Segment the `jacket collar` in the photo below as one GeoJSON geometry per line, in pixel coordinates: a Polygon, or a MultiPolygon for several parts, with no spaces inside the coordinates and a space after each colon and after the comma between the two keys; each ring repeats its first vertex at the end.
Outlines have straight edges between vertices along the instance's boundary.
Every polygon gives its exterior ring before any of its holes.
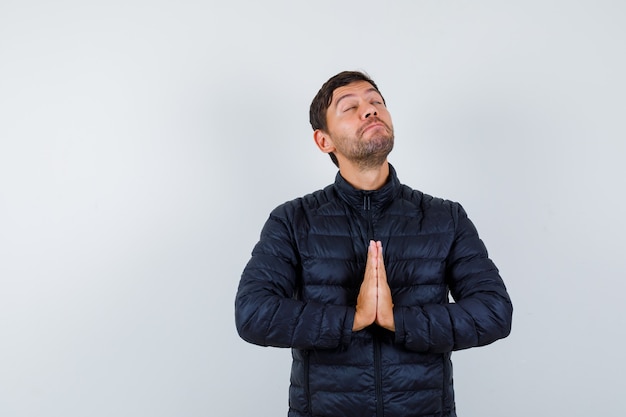
{"type": "Polygon", "coordinates": [[[391,164],[389,164],[389,176],[386,182],[380,189],[371,191],[358,190],[351,185],[341,176],[340,172],[337,173],[334,185],[338,195],[349,205],[360,211],[371,210],[378,211],[385,207],[397,196],[401,189],[401,185],[395,170],[391,164]]]}

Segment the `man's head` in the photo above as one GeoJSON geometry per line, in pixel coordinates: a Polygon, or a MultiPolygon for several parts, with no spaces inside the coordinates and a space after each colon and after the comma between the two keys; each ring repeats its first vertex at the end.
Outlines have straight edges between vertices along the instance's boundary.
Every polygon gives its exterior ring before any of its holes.
{"type": "Polygon", "coordinates": [[[362,72],[344,71],[330,78],[321,88],[310,105],[310,122],[314,132],[314,138],[319,148],[330,155],[332,161],[338,166],[341,159],[348,161],[363,169],[371,168],[384,162],[392,149],[394,139],[392,122],[383,97],[374,81],[362,72]]]}

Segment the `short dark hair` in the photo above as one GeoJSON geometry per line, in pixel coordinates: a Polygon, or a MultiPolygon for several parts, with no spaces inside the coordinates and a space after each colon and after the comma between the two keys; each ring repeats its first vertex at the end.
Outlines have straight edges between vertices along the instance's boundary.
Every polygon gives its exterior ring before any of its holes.
{"type": "MultiPolygon", "coordinates": [[[[344,71],[335,75],[324,83],[314,98],[310,106],[309,116],[309,120],[313,130],[319,129],[327,132],[327,111],[331,103],[334,91],[339,88],[354,82],[363,81],[370,83],[378,93],[382,96],[375,82],[365,73],[357,71],[344,71]]],[[[338,166],[338,162],[334,153],[329,153],[330,157],[334,164],[338,166]]]]}

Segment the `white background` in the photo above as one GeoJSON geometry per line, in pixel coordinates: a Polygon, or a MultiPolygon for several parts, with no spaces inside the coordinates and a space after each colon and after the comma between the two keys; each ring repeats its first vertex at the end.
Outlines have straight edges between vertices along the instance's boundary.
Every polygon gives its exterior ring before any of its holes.
{"type": "Polygon", "coordinates": [[[626,179],[626,3],[618,0],[432,1],[99,1],[1,1],[0,6],[0,417],[123,417],[286,416],[290,351],[249,345],[237,337],[232,307],[238,279],[271,208],[333,182],[336,169],[314,145],[307,107],[324,80],[345,69],[367,71],[381,87],[396,125],[396,148],[389,157],[403,182],[427,193],[461,202],[478,228],[509,289],[515,306],[513,334],[494,345],[453,354],[459,416],[624,416],[623,379],[626,369],[621,350],[626,342],[623,296],[626,276],[624,194],[626,179]]]}

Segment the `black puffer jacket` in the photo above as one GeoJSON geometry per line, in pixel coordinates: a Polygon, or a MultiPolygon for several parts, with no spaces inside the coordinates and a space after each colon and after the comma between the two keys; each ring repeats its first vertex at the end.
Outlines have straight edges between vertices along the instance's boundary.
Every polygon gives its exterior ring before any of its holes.
{"type": "Polygon", "coordinates": [[[431,197],[401,184],[391,166],[390,179],[380,190],[367,192],[354,189],[338,173],[335,183],[317,192],[281,205],[272,212],[241,278],[235,304],[236,325],[240,336],[248,342],[265,346],[291,347],[293,356],[289,402],[289,417],[410,417],[455,416],[450,351],[488,344],[508,335],[511,329],[512,305],[503,283],[474,227],[459,204],[431,197]],[[382,241],[386,270],[394,304],[395,334],[374,325],[357,332],[352,332],[356,300],[364,273],[369,239],[382,241]],[[449,302],[449,292],[456,302],[449,302]]]}

